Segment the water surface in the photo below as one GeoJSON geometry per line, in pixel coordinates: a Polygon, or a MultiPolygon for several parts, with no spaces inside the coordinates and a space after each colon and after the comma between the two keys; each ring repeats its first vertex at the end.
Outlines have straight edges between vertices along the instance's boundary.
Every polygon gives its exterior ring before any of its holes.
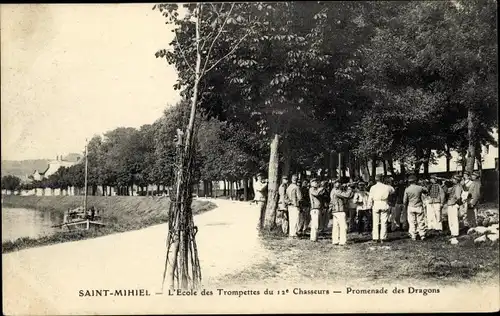
{"type": "Polygon", "coordinates": [[[1,208],[2,218],[2,242],[13,240],[24,237],[36,238],[53,234],[61,228],[50,227],[54,225],[62,224],[63,216],[61,213],[48,211],[40,211],[32,209],[18,208],[1,208]]]}

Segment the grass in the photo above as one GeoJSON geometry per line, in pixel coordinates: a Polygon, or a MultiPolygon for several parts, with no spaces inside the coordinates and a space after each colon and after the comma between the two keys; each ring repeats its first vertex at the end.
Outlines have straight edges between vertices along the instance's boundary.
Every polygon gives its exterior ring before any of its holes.
{"type": "Polygon", "coordinates": [[[306,237],[302,239],[292,239],[271,235],[261,237],[263,246],[269,253],[266,260],[236,274],[228,275],[214,282],[213,286],[222,287],[229,287],[236,284],[243,287],[262,285],[271,286],[285,282],[289,284],[348,284],[352,286],[365,284],[376,285],[387,285],[401,280],[409,284],[422,285],[453,285],[459,283],[491,284],[498,281],[499,255],[498,243],[487,242],[482,244],[474,244],[472,236],[466,235],[459,237],[459,245],[450,245],[448,236],[435,236],[423,241],[412,241],[402,232],[389,233],[389,241],[381,245],[370,242],[371,234],[360,235],[356,233],[348,235],[348,244],[344,246],[335,246],[331,244],[331,236],[326,236],[317,242],[312,242],[306,237]],[[435,268],[429,268],[429,262],[436,257],[446,258],[451,265],[447,275],[439,275],[435,268]]]}
{"type": "MultiPolygon", "coordinates": [[[[93,206],[102,211],[103,222],[108,226],[99,229],[84,231],[58,232],[52,235],[38,238],[22,238],[2,243],[2,254],[23,249],[65,242],[98,237],[115,233],[140,229],[153,225],[167,222],[167,212],[169,205],[169,199],[165,197],[146,197],[114,196],[110,197],[92,196],[88,198],[88,207],[93,206]]],[[[82,205],[82,197],[74,196],[52,196],[48,197],[30,196],[5,196],[1,207],[18,208],[29,208],[47,212],[63,213],[65,211],[82,205]]],[[[192,205],[193,213],[196,215],[215,208],[215,204],[207,201],[194,200],[192,205]]]]}

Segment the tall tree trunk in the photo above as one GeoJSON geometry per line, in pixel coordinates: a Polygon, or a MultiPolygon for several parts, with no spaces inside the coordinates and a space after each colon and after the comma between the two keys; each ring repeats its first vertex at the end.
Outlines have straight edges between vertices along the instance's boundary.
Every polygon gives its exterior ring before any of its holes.
{"type": "Polygon", "coordinates": [[[372,181],[376,180],[375,179],[376,173],[377,161],[377,157],[376,155],[372,155],[371,162],[371,174],[370,176],[372,181]]]}
{"type": "Polygon", "coordinates": [[[253,189],[253,178],[251,178],[248,180],[249,184],[249,196],[253,196],[254,192],[253,189]]]}
{"type": "Polygon", "coordinates": [[[446,172],[448,173],[450,172],[450,168],[451,154],[449,145],[446,145],[445,151],[446,167],[446,172]]]}
{"type": "Polygon", "coordinates": [[[226,196],[227,194],[227,188],[226,184],[227,180],[223,180],[223,196],[226,196]]]}
{"type": "Polygon", "coordinates": [[[478,171],[480,175],[481,183],[482,181],[482,150],[480,146],[477,146],[476,151],[476,159],[477,161],[478,171]]]}
{"type": "Polygon", "coordinates": [[[365,181],[369,181],[370,177],[370,171],[369,173],[368,163],[366,158],[362,158],[358,161],[360,162],[361,174],[364,182],[365,181]]]}
{"type": "Polygon", "coordinates": [[[268,180],[268,196],[265,214],[264,229],[270,231],[275,228],[276,215],[276,211],[278,200],[278,190],[279,182],[278,184],[279,150],[279,146],[280,136],[276,131],[270,145],[269,167],[268,180]]]}
{"type": "Polygon", "coordinates": [[[423,170],[425,178],[429,176],[429,168],[431,152],[432,152],[430,148],[426,148],[424,151],[424,157],[423,166],[424,170],[423,170]]]}
{"type": "Polygon", "coordinates": [[[330,178],[337,178],[336,161],[336,156],[334,151],[330,151],[329,156],[329,174],[330,178]]]}
{"type": "Polygon", "coordinates": [[[349,176],[351,179],[355,179],[358,176],[356,170],[356,160],[354,156],[350,151],[346,152],[346,157],[348,157],[349,176]]]}
{"type": "Polygon", "coordinates": [[[466,151],[461,153],[461,166],[462,172],[463,174],[466,170],[467,164],[467,155],[466,151]]]}
{"type": "Polygon", "coordinates": [[[468,130],[468,144],[467,157],[466,172],[474,172],[474,166],[476,159],[476,118],[475,111],[469,107],[467,116],[468,130]]]}
{"type": "Polygon", "coordinates": [[[406,170],[405,166],[404,161],[402,158],[400,161],[400,173],[402,177],[405,177],[406,175],[406,170]]]}
{"type": "Polygon", "coordinates": [[[394,165],[392,157],[389,157],[387,160],[387,167],[389,172],[393,177],[395,174],[394,165]]]}
{"type": "Polygon", "coordinates": [[[283,167],[282,176],[289,176],[290,174],[291,160],[291,153],[289,141],[288,137],[284,137],[282,146],[283,150],[283,156],[284,160],[283,167]]]}
{"type": "Polygon", "coordinates": [[[192,165],[194,161],[194,151],[193,142],[195,131],[194,127],[198,97],[198,91],[201,74],[200,27],[201,21],[201,12],[202,8],[201,4],[196,4],[196,11],[195,31],[196,37],[196,62],[194,78],[193,94],[191,102],[191,108],[184,146],[179,152],[184,152],[181,156],[180,171],[178,174],[176,196],[173,212],[174,216],[171,213],[169,217],[169,227],[167,247],[167,254],[173,249],[171,262],[168,254],[165,266],[165,272],[169,271],[169,284],[171,290],[175,287],[175,274],[180,282],[180,288],[185,290],[189,289],[197,289],[201,284],[201,273],[195,237],[196,231],[193,222],[193,214],[191,208],[193,186],[192,185],[192,165]]]}
{"type": "Polygon", "coordinates": [[[338,156],[338,163],[339,173],[339,177],[345,177],[346,175],[346,158],[342,152],[339,152],[337,156],[338,156]]]}
{"type": "Polygon", "coordinates": [[[387,167],[385,159],[380,160],[382,161],[383,166],[383,170],[384,176],[387,176],[387,167]]]}
{"type": "Polygon", "coordinates": [[[420,171],[420,168],[422,164],[423,160],[423,151],[421,148],[417,147],[416,150],[416,156],[415,169],[414,171],[415,175],[418,175],[420,171]]]}
{"type": "Polygon", "coordinates": [[[244,197],[244,201],[248,201],[248,179],[246,178],[245,177],[243,181],[244,197]]]}
{"type": "Polygon", "coordinates": [[[423,171],[424,177],[428,177],[429,175],[429,163],[428,161],[424,161],[423,164],[423,171]]]}

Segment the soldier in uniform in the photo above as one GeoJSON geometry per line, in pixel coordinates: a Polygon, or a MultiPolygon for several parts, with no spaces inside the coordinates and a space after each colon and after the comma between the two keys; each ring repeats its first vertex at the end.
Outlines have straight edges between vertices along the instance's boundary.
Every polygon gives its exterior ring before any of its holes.
{"type": "Polygon", "coordinates": [[[448,191],[447,206],[448,219],[448,223],[451,235],[451,244],[457,244],[458,242],[457,238],[459,235],[459,208],[462,203],[461,201],[462,187],[460,183],[461,177],[457,175],[452,177],[453,185],[448,191]]]}
{"type": "Polygon", "coordinates": [[[481,194],[481,187],[480,176],[478,171],[473,171],[471,178],[471,183],[469,186],[469,191],[467,207],[467,221],[470,227],[477,227],[477,208],[481,194]]]}
{"type": "Polygon", "coordinates": [[[288,201],[286,191],[288,184],[288,177],[283,175],[281,184],[278,189],[279,198],[278,201],[278,207],[276,219],[277,226],[282,228],[281,229],[284,234],[288,234],[288,201]]]}
{"type": "Polygon", "coordinates": [[[369,195],[366,189],[366,183],[361,180],[358,184],[358,189],[355,193],[353,198],[357,206],[356,212],[357,222],[357,231],[361,234],[366,231],[369,231],[371,228],[370,221],[371,223],[371,207],[369,199],[369,195]]]}
{"type": "Polygon", "coordinates": [[[291,180],[291,184],[287,187],[286,192],[286,199],[288,203],[288,208],[289,230],[289,237],[293,238],[297,237],[297,233],[299,226],[299,216],[300,210],[299,212],[301,202],[303,197],[300,188],[297,184],[297,176],[292,174],[291,180]]]}
{"type": "Polygon", "coordinates": [[[258,175],[257,173],[257,179],[258,180],[253,183],[254,195],[254,201],[257,203],[260,213],[258,228],[262,228],[264,223],[265,212],[267,197],[267,191],[268,185],[263,173],[259,173],[258,175]]]}
{"type": "Polygon", "coordinates": [[[309,190],[309,195],[311,206],[311,212],[310,210],[311,220],[310,224],[311,228],[310,239],[312,241],[317,241],[318,237],[319,223],[319,219],[321,211],[322,205],[321,196],[325,193],[325,188],[319,186],[317,179],[313,178],[311,181],[311,186],[309,190]]]}
{"type": "Polygon", "coordinates": [[[348,200],[352,198],[354,194],[352,186],[347,186],[347,189],[342,188],[338,181],[334,183],[334,187],[331,192],[330,197],[330,208],[333,215],[332,240],[332,244],[337,245],[345,245],[347,240],[347,225],[346,216],[347,206],[348,200]]]}
{"type": "Polygon", "coordinates": [[[298,228],[298,234],[300,235],[304,235],[309,225],[310,219],[310,207],[309,188],[309,184],[307,180],[304,180],[300,188],[301,192],[302,198],[300,205],[299,223],[298,228]]]}

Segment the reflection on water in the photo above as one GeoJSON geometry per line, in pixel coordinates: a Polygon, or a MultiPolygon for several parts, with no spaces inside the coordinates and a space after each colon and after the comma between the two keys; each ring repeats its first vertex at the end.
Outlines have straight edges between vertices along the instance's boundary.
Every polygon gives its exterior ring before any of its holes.
{"type": "Polygon", "coordinates": [[[2,216],[2,242],[13,240],[23,237],[35,238],[52,234],[60,229],[51,227],[53,225],[61,224],[63,215],[57,212],[30,210],[32,209],[16,208],[1,208],[2,216]]]}

